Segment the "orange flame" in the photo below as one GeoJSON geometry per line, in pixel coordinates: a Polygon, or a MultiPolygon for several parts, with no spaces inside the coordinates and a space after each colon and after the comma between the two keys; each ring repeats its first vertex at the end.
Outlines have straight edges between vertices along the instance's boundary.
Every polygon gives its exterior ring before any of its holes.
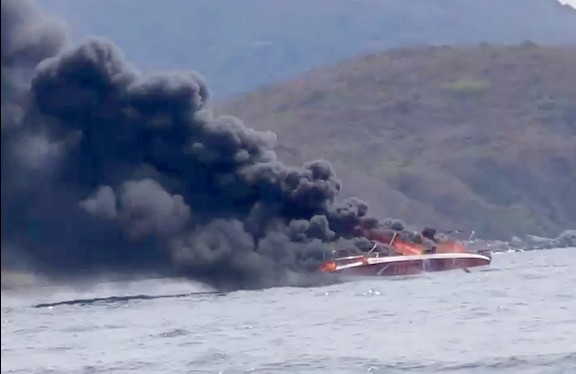
{"type": "Polygon", "coordinates": [[[335,262],[333,261],[323,263],[320,267],[320,270],[324,272],[333,272],[336,270],[337,266],[335,262]]]}
{"type": "Polygon", "coordinates": [[[403,255],[418,255],[424,253],[424,247],[415,243],[410,243],[396,237],[392,243],[393,248],[399,253],[403,255]]]}
{"type": "Polygon", "coordinates": [[[465,247],[461,244],[454,240],[450,240],[442,243],[438,243],[436,251],[438,253],[462,253],[466,251],[465,247]]]}

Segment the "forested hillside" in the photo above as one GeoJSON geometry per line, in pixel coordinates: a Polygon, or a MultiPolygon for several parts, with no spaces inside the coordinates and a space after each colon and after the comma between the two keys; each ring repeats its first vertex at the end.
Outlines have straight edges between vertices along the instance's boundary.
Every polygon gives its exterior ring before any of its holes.
{"type": "Polygon", "coordinates": [[[436,48],[400,49],[385,53],[365,55],[327,68],[315,70],[294,80],[249,94],[220,108],[219,112],[237,115],[255,128],[272,130],[278,134],[280,156],[292,162],[320,158],[329,159],[344,182],[344,195],[358,195],[370,202],[372,214],[400,217],[410,222],[425,224],[436,222],[442,227],[475,229],[481,236],[503,238],[530,233],[555,236],[564,229],[576,227],[576,73],[574,69],[576,47],[540,47],[531,42],[513,46],[440,47],[436,48]]]}

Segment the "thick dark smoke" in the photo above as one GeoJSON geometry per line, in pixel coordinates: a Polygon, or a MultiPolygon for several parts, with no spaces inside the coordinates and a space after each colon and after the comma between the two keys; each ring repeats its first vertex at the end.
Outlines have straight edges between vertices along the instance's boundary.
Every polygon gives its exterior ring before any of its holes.
{"type": "Polygon", "coordinates": [[[180,273],[220,288],[244,288],[302,284],[317,281],[314,271],[338,241],[366,251],[366,240],[354,240],[370,230],[385,227],[402,230],[402,225],[392,222],[381,223],[367,216],[368,206],[358,198],[336,203],[341,184],[329,163],[323,160],[312,161],[299,167],[287,166],[275,158],[275,133],[255,131],[232,116],[214,117],[208,105],[209,93],[201,77],[193,72],[164,72],[145,76],[132,67],[112,43],[101,39],[91,39],[76,47],[64,48],[64,33],[60,24],[44,17],[27,0],[2,1],[2,260],[20,258],[49,275],[64,277],[86,275],[99,271],[180,273]]]}

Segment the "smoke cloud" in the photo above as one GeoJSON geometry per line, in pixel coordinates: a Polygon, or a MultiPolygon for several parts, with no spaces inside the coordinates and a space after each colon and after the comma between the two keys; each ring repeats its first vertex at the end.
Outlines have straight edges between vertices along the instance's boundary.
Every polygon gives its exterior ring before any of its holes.
{"type": "Polygon", "coordinates": [[[149,271],[168,274],[182,274],[219,288],[247,288],[305,284],[324,281],[314,272],[326,254],[331,253],[337,243],[367,251],[366,240],[354,239],[383,228],[402,230],[404,225],[391,221],[380,222],[367,216],[368,205],[356,197],[339,203],[337,198],[342,186],[331,165],[325,160],[314,160],[298,167],[285,165],[275,157],[275,133],[253,130],[233,116],[214,116],[209,106],[209,92],[201,76],[194,72],[161,72],[145,76],[128,62],[114,44],[104,39],[92,38],[77,46],[66,46],[63,24],[41,14],[29,0],[2,0],[2,229],[3,259],[21,256],[34,268],[54,277],[86,276],[100,271],[133,272],[149,271]]]}

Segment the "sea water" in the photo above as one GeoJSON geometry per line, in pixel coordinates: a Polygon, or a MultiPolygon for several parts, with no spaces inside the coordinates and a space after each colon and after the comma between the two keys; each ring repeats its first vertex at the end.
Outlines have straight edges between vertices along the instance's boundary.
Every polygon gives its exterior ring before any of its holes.
{"type": "Polygon", "coordinates": [[[576,373],[576,248],[495,254],[492,265],[467,272],[454,271],[397,278],[380,278],[320,287],[300,288],[281,288],[225,293],[202,293],[206,288],[192,282],[179,280],[150,280],[126,283],[106,283],[82,290],[48,288],[2,292],[1,373],[388,373],[576,373]],[[69,303],[40,307],[34,305],[59,301],[69,303]]]}

